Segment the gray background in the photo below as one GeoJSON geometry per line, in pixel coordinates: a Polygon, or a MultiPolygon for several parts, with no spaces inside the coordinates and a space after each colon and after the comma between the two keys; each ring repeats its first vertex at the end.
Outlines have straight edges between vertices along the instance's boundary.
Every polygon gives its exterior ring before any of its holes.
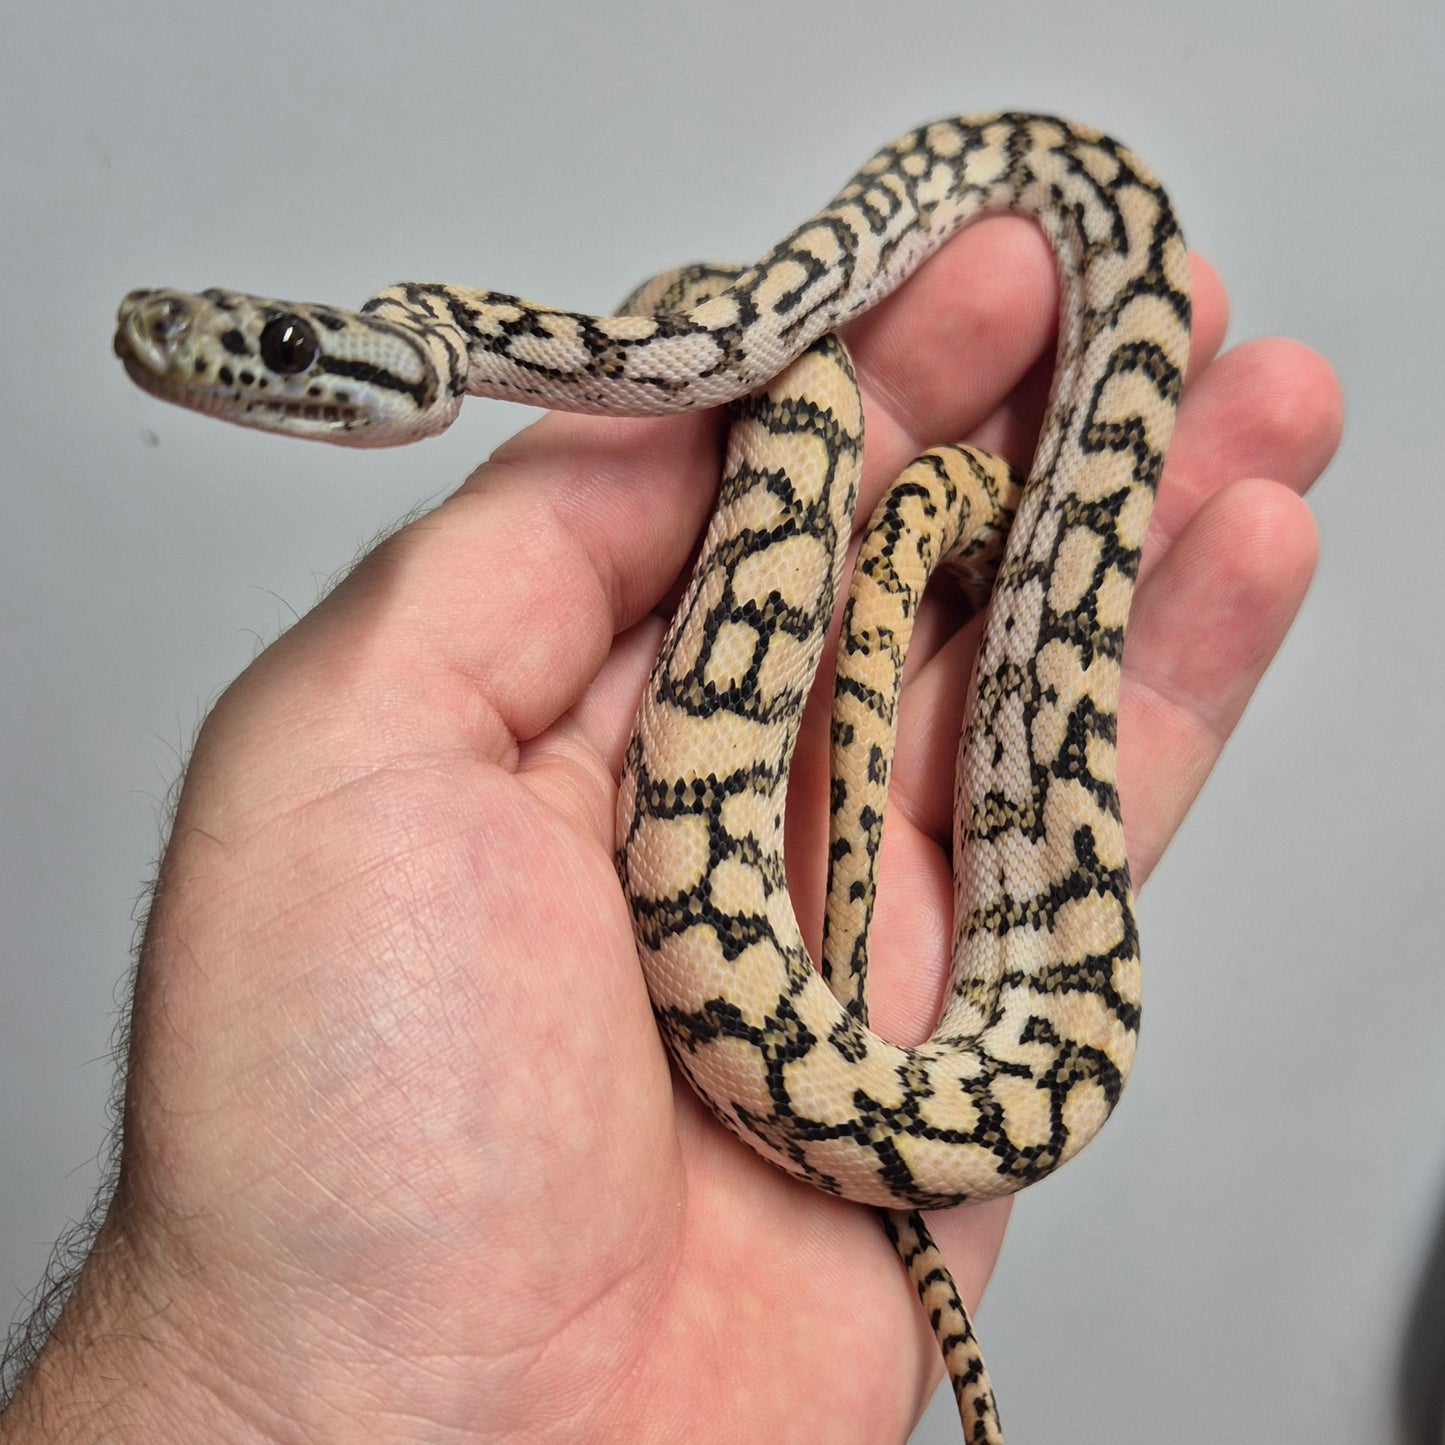
{"type": "MultiPolygon", "coordinates": [[[[401,277],[455,279],[603,310],[648,271],[695,256],[749,259],[822,200],[878,144],[922,118],[1001,105],[1061,110],[1126,136],[1167,179],[1192,241],[1218,264],[1235,297],[1231,339],[1289,332],[1322,349],[1342,371],[1350,409],[1346,445],[1317,497],[1325,560],[1298,627],[1143,903],[1149,1017],[1129,1101],[1100,1144],[1021,1203],[979,1323],[1014,1444],[1242,1440],[1290,1445],[1429,1439],[1409,1426],[1445,1359],[1445,1065],[1441,923],[1442,480],[1442,10],[1428,3],[990,4],[278,5],[24,3],[9,7],[0,73],[3,262],[0,781],[0,1312],[22,1311],[54,1239],[93,1195],[112,1084],[111,1038],[141,896],[181,757],[210,699],[380,528],[453,485],[528,414],[476,401],[449,435],[422,448],[375,456],[282,444],[165,409],[130,386],[108,352],[114,303],[133,285],[215,285],[350,304],[401,277]]],[[[955,1440],[948,1404],[938,1401],[915,1442],[955,1440]]]]}

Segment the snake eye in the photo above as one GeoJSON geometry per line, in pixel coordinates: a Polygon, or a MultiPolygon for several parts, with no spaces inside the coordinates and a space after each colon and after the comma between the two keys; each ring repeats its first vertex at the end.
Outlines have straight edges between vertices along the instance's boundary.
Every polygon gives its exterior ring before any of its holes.
{"type": "Polygon", "coordinates": [[[274,372],[287,375],[299,373],[310,367],[318,357],[320,349],[317,337],[312,327],[304,319],[292,314],[280,314],[268,321],[261,332],[259,340],[260,355],[264,363],[274,372]]]}

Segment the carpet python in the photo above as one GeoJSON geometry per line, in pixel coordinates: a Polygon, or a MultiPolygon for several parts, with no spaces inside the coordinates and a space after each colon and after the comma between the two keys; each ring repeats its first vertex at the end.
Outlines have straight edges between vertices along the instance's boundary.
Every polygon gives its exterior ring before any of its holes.
{"type": "Polygon", "coordinates": [[[641,287],[616,315],[585,315],[449,284],[404,283],[378,292],[356,312],[213,291],[133,291],[120,306],[115,348],[135,382],[161,398],[249,426],[362,447],[408,442],[443,430],[469,392],[580,412],[650,415],[732,404],[718,508],[644,694],[622,773],[618,806],[619,868],[660,1030],[679,1070],[719,1120],[762,1155],[804,1182],[879,1209],[937,1332],[969,1442],[1001,1440],[991,1388],[963,1305],[919,1212],[1014,1192],[1060,1166],[1091,1139],[1119,1097],[1136,1050],[1141,970],[1116,781],[1117,714],[1125,621],[1188,357],[1190,303],[1184,241],[1163,189],[1131,152],[1098,131],[1053,117],[1010,113],[938,121],[909,132],[874,155],[828,205],[747,268],[685,268],[641,287]],[[862,444],[862,407],[848,354],[831,332],[887,295],[965,223],[997,210],[1033,215],[1056,252],[1061,301],[1053,391],[1028,479],[968,447],[943,446],[914,461],[884,498],[866,531],[845,607],[833,707],[829,881],[821,968],[814,968],[789,902],[783,859],[784,797],[801,714],[825,641],[853,522],[862,444]],[[900,1048],[869,1032],[863,983],[903,661],[927,575],[946,565],[988,609],[956,776],[954,951],[946,1002],[931,1039],[900,1048]]]}

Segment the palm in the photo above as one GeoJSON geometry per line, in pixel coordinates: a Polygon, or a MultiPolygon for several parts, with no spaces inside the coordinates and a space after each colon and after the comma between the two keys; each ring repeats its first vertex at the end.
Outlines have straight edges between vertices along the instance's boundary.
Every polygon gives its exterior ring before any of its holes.
{"type": "MultiPolygon", "coordinates": [[[[152,924],[137,1006],[121,1228],[179,1244],[198,1338],[266,1309],[286,1320],[253,1345],[305,1379],[308,1400],[364,1397],[385,1416],[517,1439],[774,1437],[781,1418],[802,1438],[902,1437],[936,1374],[931,1337],[871,1213],[810,1192],[757,1161],[674,1084],[656,1035],[611,857],[616,777],[630,719],[662,626],[653,614],[704,521],[717,466],[714,422],[602,423],[555,417],[513,443],[450,503],[391,542],[236,685],[208,725],[190,775],[152,924]]],[[[1168,585],[1141,587],[1121,723],[1123,809],[1139,877],[1162,851],[1293,613],[1313,559],[1310,527],[1293,495],[1240,479],[1266,475],[1302,491],[1333,447],[1334,386],[1308,354],[1280,342],[1208,364],[1223,332],[1223,300],[1206,273],[1200,285],[1195,366],[1150,559],[1168,585]],[[1253,369],[1311,404],[1265,420],[1240,378],[1253,369]],[[1267,566],[1239,537],[1274,530],[1267,566]]],[[[855,332],[855,352],[872,397],[866,505],[920,446],[966,436],[1025,455],[1039,396],[1027,372],[1046,347],[1051,309],[1047,252],[1026,223],[987,222],[955,242],[855,332]]],[[[971,638],[920,627],[885,853],[872,988],[875,1026],[902,1039],[925,1034],[946,964],[950,776],[971,638]]],[[[813,728],[801,746],[788,851],[806,936],[817,937],[824,767],[813,728]]],[[[977,1298],[1001,1236],[1004,1211],[988,1208],[938,1222],[965,1296],[977,1298]]]]}

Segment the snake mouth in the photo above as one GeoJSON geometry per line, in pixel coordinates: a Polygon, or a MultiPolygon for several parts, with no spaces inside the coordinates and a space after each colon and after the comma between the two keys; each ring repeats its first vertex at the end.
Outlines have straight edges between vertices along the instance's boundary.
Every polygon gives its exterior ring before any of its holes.
{"type": "Polygon", "coordinates": [[[131,380],[141,389],[162,400],[208,415],[222,414],[239,423],[266,429],[284,428],[298,432],[354,432],[367,426],[371,417],[360,407],[329,400],[254,395],[202,382],[187,382],[166,371],[156,369],[146,350],[134,347],[132,334],[123,326],[116,334],[113,349],[131,380]]]}
{"type": "Polygon", "coordinates": [[[365,425],[369,418],[357,407],[330,402],[292,401],[276,398],[258,398],[245,403],[243,418],[264,426],[273,425],[278,421],[299,423],[308,426],[349,430],[365,425]]]}

